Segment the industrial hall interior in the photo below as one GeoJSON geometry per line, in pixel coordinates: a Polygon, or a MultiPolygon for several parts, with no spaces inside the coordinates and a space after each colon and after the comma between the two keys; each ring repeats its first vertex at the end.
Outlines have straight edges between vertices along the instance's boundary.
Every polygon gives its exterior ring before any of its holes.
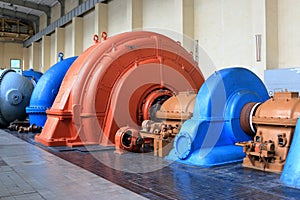
{"type": "Polygon", "coordinates": [[[300,56],[300,0],[293,0],[0,0],[0,200],[53,200],[112,199],[133,200],[148,199],[152,200],[251,199],[293,200],[300,199],[300,56]]]}

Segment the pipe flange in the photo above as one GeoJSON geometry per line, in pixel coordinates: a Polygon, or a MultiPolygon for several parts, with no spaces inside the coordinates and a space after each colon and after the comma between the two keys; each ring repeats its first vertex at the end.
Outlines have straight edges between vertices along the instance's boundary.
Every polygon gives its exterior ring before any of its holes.
{"type": "Polygon", "coordinates": [[[26,108],[26,113],[29,114],[46,114],[46,109],[47,111],[48,107],[42,106],[29,106],[27,107],[26,108]]]}
{"type": "Polygon", "coordinates": [[[23,95],[22,94],[19,90],[14,89],[10,89],[12,90],[7,91],[6,96],[6,100],[12,105],[17,105],[21,103],[23,99],[23,95]]]}
{"type": "Polygon", "coordinates": [[[29,108],[36,109],[48,109],[48,107],[44,106],[28,106],[29,108]]]}
{"type": "Polygon", "coordinates": [[[189,134],[185,132],[182,132],[177,135],[174,141],[174,144],[175,152],[178,158],[182,160],[187,158],[190,154],[192,147],[192,140],[189,134]]]}

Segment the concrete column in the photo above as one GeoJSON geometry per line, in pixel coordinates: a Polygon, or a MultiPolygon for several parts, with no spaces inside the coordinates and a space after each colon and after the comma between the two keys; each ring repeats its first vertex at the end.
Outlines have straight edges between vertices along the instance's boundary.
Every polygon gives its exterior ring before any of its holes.
{"type": "Polygon", "coordinates": [[[64,28],[56,28],[55,31],[55,47],[54,51],[55,55],[55,59],[54,63],[56,63],[58,59],[58,52],[64,52],[64,44],[65,36],[64,32],[65,34],[64,28]]]}
{"type": "Polygon", "coordinates": [[[25,48],[24,46],[23,51],[23,56],[22,61],[23,59],[22,68],[24,70],[30,69],[29,68],[29,48],[25,48]]]}
{"type": "Polygon", "coordinates": [[[40,17],[39,23],[40,21],[39,25],[39,29],[41,30],[47,27],[48,24],[47,23],[48,17],[44,12],[40,17]]]}
{"type": "Polygon", "coordinates": [[[94,24],[95,30],[95,34],[98,34],[99,38],[101,34],[103,32],[108,32],[108,6],[107,4],[99,3],[95,5],[95,26],[94,24]]]}
{"type": "Polygon", "coordinates": [[[266,68],[269,69],[277,69],[279,65],[279,56],[278,51],[279,53],[278,42],[278,0],[266,0],[266,68]]]}
{"type": "Polygon", "coordinates": [[[193,52],[194,50],[194,0],[183,0],[183,22],[182,27],[183,25],[183,45],[189,52],[193,52]]]}
{"type": "Polygon", "coordinates": [[[41,59],[42,57],[41,66],[42,64],[40,71],[44,73],[50,66],[51,65],[50,61],[51,53],[51,37],[49,36],[44,35],[42,38],[42,54],[41,59]]]}
{"type": "Polygon", "coordinates": [[[30,53],[29,64],[30,68],[34,69],[35,70],[39,71],[39,59],[40,55],[39,54],[40,52],[39,47],[39,43],[35,42],[33,42],[29,48],[29,55],[30,53]]]}
{"type": "Polygon", "coordinates": [[[79,17],[74,17],[72,20],[72,54],[73,56],[77,56],[81,54],[83,51],[83,18],[79,17]]]}
{"type": "Polygon", "coordinates": [[[129,0],[128,4],[130,5],[129,8],[131,7],[130,11],[129,9],[128,9],[131,13],[131,29],[134,30],[138,30],[142,29],[143,25],[143,1],[141,0],[129,0]]]}

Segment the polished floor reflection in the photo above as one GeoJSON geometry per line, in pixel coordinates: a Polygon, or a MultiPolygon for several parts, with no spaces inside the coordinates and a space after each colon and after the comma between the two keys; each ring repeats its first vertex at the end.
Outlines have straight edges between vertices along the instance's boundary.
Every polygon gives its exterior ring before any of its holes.
{"type": "Polygon", "coordinates": [[[15,135],[34,145],[34,148],[41,148],[57,156],[97,175],[113,183],[149,199],[251,199],[300,199],[300,190],[287,187],[281,184],[279,180],[280,174],[259,171],[243,168],[240,163],[211,168],[202,168],[184,165],[179,163],[170,163],[161,158],[152,156],[151,152],[142,154],[132,153],[116,154],[113,147],[108,147],[94,146],[71,148],[67,147],[44,147],[34,143],[31,135],[15,135]]]}

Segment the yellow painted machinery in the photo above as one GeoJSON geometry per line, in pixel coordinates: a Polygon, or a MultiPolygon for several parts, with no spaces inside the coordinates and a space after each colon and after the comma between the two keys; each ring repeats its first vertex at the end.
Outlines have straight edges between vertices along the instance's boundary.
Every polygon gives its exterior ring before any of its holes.
{"type": "Polygon", "coordinates": [[[298,117],[300,116],[300,100],[298,92],[280,92],[273,94],[275,95],[262,104],[254,103],[248,103],[243,107],[240,120],[242,129],[247,133],[254,135],[253,141],[235,143],[240,146],[243,146],[243,151],[247,154],[243,161],[243,166],[267,171],[278,172],[282,171],[289,151],[298,117]]]}
{"type": "Polygon", "coordinates": [[[167,154],[171,148],[173,144],[173,140],[176,135],[179,131],[183,122],[191,118],[193,114],[193,110],[196,97],[196,93],[193,91],[188,91],[186,92],[181,92],[177,95],[172,96],[163,103],[158,111],[157,110],[154,117],[153,115],[153,119],[143,120],[141,130],[136,130],[128,127],[124,127],[120,128],[116,134],[115,139],[116,147],[117,151],[125,150],[128,151],[139,151],[142,144],[148,143],[154,146],[154,155],[162,156],[167,154]]]}

